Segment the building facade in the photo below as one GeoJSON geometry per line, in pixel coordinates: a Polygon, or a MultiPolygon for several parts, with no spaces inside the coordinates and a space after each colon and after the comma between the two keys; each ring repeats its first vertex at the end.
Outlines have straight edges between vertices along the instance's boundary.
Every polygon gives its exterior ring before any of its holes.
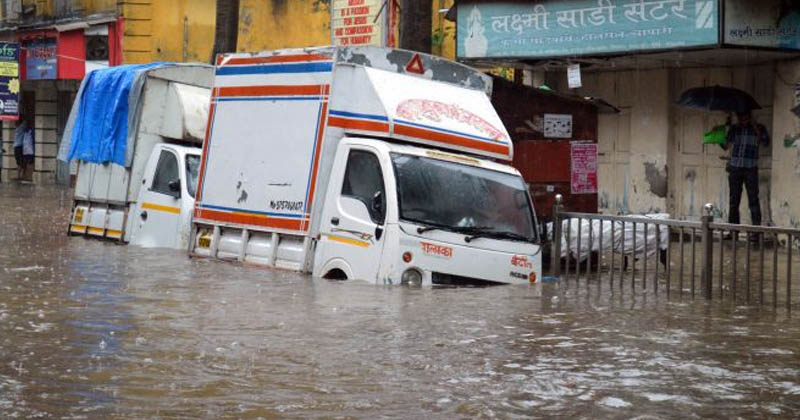
{"type": "MultiPolygon", "coordinates": [[[[79,85],[86,73],[92,69],[123,64],[147,63],[154,61],[194,61],[209,62],[212,51],[215,17],[215,0],[156,0],[140,1],[118,0],[1,0],[0,5],[0,40],[20,43],[21,95],[20,116],[34,126],[35,152],[33,179],[35,183],[68,183],[69,167],[56,159],[60,139],[79,85]]],[[[4,121],[3,126],[2,147],[3,155],[0,179],[5,182],[16,178],[16,165],[13,154],[14,121],[4,121]]]]}
{"type": "MultiPolygon", "coordinates": [[[[457,2],[457,58],[477,66],[512,66],[534,76],[525,80],[536,80],[564,93],[601,98],[620,109],[619,113],[600,115],[598,124],[599,202],[601,212],[618,214],[667,212],[674,218],[699,219],[705,203],[714,203],[716,216],[727,220],[729,191],[725,152],[718,146],[703,143],[703,134],[727,119],[725,112],[708,112],[675,105],[682,92],[691,88],[717,85],[737,88],[752,95],[762,108],[754,111],[755,120],[767,127],[773,141],[761,149],[759,165],[760,202],[764,223],[797,227],[800,220],[800,195],[796,194],[800,173],[800,119],[792,111],[800,102],[800,8],[795,2],[780,0],[753,2],[742,0],[664,0],[643,2],[632,0],[559,0],[544,2],[465,0],[457,2]]],[[[746,195],[741,204],[742,223],[750,222],[746,195]]]]}

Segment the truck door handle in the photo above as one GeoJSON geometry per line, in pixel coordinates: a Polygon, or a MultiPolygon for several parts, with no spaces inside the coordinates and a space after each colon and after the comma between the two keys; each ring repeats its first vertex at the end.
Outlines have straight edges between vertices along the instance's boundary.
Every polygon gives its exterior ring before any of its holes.
{"type": "Polygon", "coordinates": [[[148,215],[147,211],[142,211],[140,215],[140,216],[143,220],[147,220],[148,215]]]}
{"type": "Polygon", "coordinates": [[[331,224],[337,226],[339,225],[340,221],[338,217],[333,217],[331,220],[331,224]]]}

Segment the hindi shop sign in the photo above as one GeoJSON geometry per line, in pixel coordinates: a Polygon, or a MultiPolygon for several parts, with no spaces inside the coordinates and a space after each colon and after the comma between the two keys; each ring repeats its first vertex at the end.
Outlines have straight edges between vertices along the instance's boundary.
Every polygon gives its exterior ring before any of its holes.
{"type": "Polygon", "coordinates": [[[726,0],[724,14],[724,44],[751,47],[758,47],[775,48],[787,50],[800,50],[800,5],[787,5],[784,0],[762,0],[755,2],[751,0],[726,0]]]}
{"type": "Polygon", "coordinates": [[[596,194],[598,189],[598,184],[597,173],[598,163],[597,144],[593,143],[583,143],[573,142],[571,145],[571,194],[596,194]]]}
{"type": "Polygon", "coordinates": [[[20,90],[19,67],[19,43],[0,42],[0,120],[15,120],[19,118],[19,98],[20,90]]]}
{"type": "Polygon", "coordinates": [[[331,19],[332,36],[334,45],[341,46],[367,45],[384,46],[384,19],[381,15],[383,0],[333,0],[331,19]]]}
{"type": "Polygon", "coordinates": [[[718,45],[719,40],[719,8],[717,0],[564,0],[548,2],[513,2],[509,1],[488,3],[475,0],[467,0],[458,5],[458,58],[537,58],[579,55],[586,55],[718,45]]]}
{"type": "Polygon", "coordinates": [[[57,46],[55,38],[47,38],[45,39],[38,39],[30,42],[24,45],[26,49],[26,78],[30,80],[50,80],[57,79],[57,46]]]}

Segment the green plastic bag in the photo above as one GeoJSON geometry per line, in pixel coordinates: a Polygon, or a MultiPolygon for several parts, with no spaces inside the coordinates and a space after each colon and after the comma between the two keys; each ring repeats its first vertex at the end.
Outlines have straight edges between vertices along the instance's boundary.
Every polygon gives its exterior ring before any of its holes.
{"type": "Polygon", "coordinates": [[[703,144],[712,144],[725,145],[727,141],[727,137],[728,125],[717,125],[713,129],[703,134],[703,144]]]}

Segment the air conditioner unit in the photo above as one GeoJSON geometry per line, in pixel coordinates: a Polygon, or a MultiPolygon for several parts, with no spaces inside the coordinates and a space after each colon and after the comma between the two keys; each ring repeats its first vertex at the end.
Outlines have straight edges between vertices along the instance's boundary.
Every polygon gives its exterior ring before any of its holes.
{"type": "Polygon", "coordinates": [[[109,58],[109,53],[108,36],[86,36],[86,60],[93,61],[107,61],[109,58]]]}

